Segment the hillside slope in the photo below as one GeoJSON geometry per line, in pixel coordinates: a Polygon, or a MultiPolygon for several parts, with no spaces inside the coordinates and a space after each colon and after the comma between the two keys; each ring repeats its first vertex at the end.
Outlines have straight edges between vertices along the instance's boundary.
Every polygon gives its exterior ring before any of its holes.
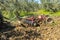
{"type": "Polygon", "coordinates": [[[26,27],[18,26],[11,30],[6,31],[4,32],[0,32],[0,39],[3,40],[60,40],[60,17],[54,17],[55,23],[53,24],[42,25],[39,27],[26,27]]]}

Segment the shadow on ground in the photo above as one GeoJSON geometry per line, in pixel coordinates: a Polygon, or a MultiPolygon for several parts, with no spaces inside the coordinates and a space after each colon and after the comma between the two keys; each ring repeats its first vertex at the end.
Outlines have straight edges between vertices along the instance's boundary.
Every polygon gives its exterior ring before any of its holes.
{"type": "Polygon", "coordinates": [[[4,32],[9,31],[15,28],[15,26],[13,26],[10,24],[5,23],[1,25],[0,26],[0,32],[4,32]]]}

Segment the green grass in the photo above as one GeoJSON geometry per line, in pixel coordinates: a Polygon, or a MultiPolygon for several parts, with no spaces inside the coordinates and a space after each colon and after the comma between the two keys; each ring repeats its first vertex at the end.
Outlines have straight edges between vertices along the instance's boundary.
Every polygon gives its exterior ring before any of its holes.
{"type": "MultiPolygon", "coordinates": [[[[43,10],[39,10],[35,12],[29,12],[23,11],[19,11],[20,15],[20,16],[24,17],[23,16],[31,15],[35,14],[33,15],[41,15],[42,14],[54,16],[60,16],[60,11],[56,12],[55,13],[43,10]]],[[[6,11],[2,11],[3,15],[4,16],[8,18],[12,18],[16,16],[15,15],[13,11],[12,12],[6,11]]]]}
{"type": "Polygon", "coordinates": [[[33,12],[33,14],[37,15],[35,14],[41,15],[42,14],[54,16],[60,16],[60,11],[53,13],[55,12],[51,12],[43,10],[38,10],[37,12],[33,12]]]}
{"type": "Polygon", "coordinates": [[[56,16],[60,16],[60,12],[57,12],[50,15],[56,16]]]}

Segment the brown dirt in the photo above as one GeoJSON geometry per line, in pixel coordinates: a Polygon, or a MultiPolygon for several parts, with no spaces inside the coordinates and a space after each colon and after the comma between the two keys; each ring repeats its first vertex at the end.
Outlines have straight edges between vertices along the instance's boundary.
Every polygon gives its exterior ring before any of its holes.
{"type": "Polygon", "coordinates": [[[11,30],[6,31],[2,32],[0,32],[0,40],[60,40],[60,17],[55,17],[57,18],[54,18],[55,23],[44,25],[39,26],[41,27],[24,27],[18,26],[14,28],[11,30]]]}

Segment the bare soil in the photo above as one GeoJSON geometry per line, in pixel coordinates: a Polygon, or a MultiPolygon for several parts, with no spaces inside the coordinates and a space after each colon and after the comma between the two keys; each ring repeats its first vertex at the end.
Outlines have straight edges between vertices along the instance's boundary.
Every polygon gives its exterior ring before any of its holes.
{"type": "MultiPolygon", "coordinates": [[[[18,26],[18,25],[14,28],[9,29],[9,27],[7,31],[1,31],[0,34],[0,40],[60,40],[60,17],[55,17],[54,19],[55,23],[51,23],[53,24],[49,23],[45,24],[47,25],[41,24],[41,26],[35,27],[26,27],[18,26]]],[[[7,29],[2,29],[5,30],[7,29]]],[[[16,24],[17,24],[17,23],[16,22],[16,24]]]]}

